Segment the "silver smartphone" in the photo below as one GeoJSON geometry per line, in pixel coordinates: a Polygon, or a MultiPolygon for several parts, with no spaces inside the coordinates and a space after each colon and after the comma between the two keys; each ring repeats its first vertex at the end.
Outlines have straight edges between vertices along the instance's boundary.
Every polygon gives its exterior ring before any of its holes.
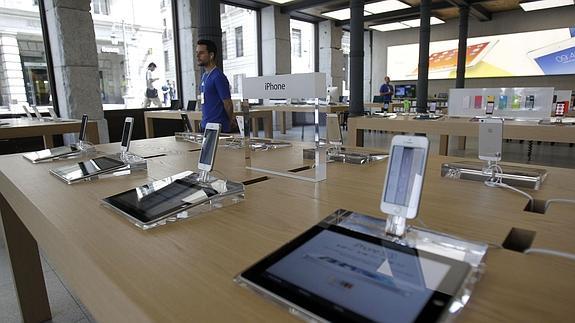
{"type": "Polygon", "coordinates": [[[205,128],[200,155],[198,162],[198,169],[203,170],[208,172],[212,170],[215,158],[217,148],[218,144],[218,140],[221,129],[221,124],[217,123],[208,123],[205,128]]]}
{"type": "Polygon", "coordinates": [[[125,152],[129,151],[129,148],[132,134],[134,119],[133,117],[126,117],[125,120],[123,129],[122,133],[121,144],[121,152],[125,152]]]}
{"type": "Polygon", "coordinates": [[[30,112],[25,105],[22,105],[22,107],[28,119],[33,119],[33,117],[30,112]]]}
{"type": "Polygon", "coordinates": [[[236,116],[235,116],[240,133],[240,137],[243,138],[245,137],[245,129],[244,118],[242,115],[238,115],[236,116]]]}
{"type": "Polygon", "coordinates": [[[31,107],[33,110],[35,114],[38,119],[42,119],[42,115],[41,114],[36,106],[31,106],[31,107]]]}
{"type": "Polygon", "coordinates": [[[88,121],[88,116],[87,114],[83,114],[80,128],[79,135],[79,141],[85,141],[86,139],[86,132],[88,121]]]}
{"type": "Polygon", "coordinates": [[[193,126],[187,114],[188,113],[183,112],[179,115],[181,115],[181,119],[183,120],[184,126],[186,130],[186,132],[193,132],[193,126]]]}
{"type": "Polygon", "coordinates": [[[59,118],[55,112],[54,108],[52,107],[48,107],[48,111],[52,119],[52,121],[58,121],[59,119],[59,118]]]}
{"type": "Polygon", "coordinates": [[[499,118],[485,118],[483,119],[479,119],[479,159],[489,161],[501,161],[503,134],[503,119],[499,118]]]}
{"type": "Polygon", "coordinates": [[[423,184],[429,147],[429,141],[427,137],[419,136],[408,136],[398,135],[393,137],[390,150],[390,156],[388,160],[388,166],[386,174],[380,206],[380,210],[384,213],[409,219],[416,218],[423,184]]]}

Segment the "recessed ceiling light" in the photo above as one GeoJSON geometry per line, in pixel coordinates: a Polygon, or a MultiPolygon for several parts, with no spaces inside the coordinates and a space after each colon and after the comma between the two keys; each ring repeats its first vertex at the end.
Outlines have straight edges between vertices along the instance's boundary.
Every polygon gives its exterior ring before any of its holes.
{"type": "MultiPolygon", "coordinates": [[[[417,19],[409,20],[405,21],[401,21],[401,23],[408,25],[410,27],[419,27],[420,25],[420,20],[419,18],[417,19]]],[[[430,23],[431,25],[435,25],[445,23],[444,21],[440,19],[435,17],[431,17],[430,19],[430,23]]]]}
{"type": "Polygon", "coordinates": [[[381,1],[374,3],[367,4],[364,6],[364,10],[371,13],[375,14],[380,13],[393,11],[408,8],[412,7],[411,6],[405,3],[401,2],[397,0],[384,0],[386,1],[381,1]]]}
{"type": "Polygon", "coordinates": [[[538,0],[534,1],[524,1],[520,3],[520,5],[524,11],[530,11],[546,9],[550,8],[557,7],[572,5],[574,4],[574,0],[538,0]]]}
{"type": "Polygon", "coordinates": [[[384,32],[387,31],[397,30],[411,28],[407,25],[403,24],[399,22],[393,22],[395,23],[390,23],[378,25],[371,26],[370,28],[380,31],[384,32]]]}
{"type": "MultiPolygon", "coordinates": [[[[378,2],[364,5],[364,16],[368,16],[374,14],[398,10],[408,8],[412,7],[411,6],[397,0],[387,0],[378,2]]],[[[330,11],[322,13],[322,15],[328,17],[339,20],[348,20],[351,16],[351,12],[350,8],[340,9],[341,10],[330,11]]]]}
{"type": "Polygon", "coordinates": [[[269,0],[269,1],[280,4],[288,3],[296,0],[269,0]]]}
{"type": "MultiPolygon", "coordinates": [[[[351,18],[351,10],[348,8],[344,8],[346,9],[341,9],[339,10],[322,13],[323,16],[325,16],[339,20],[347,20],[351,18]]],[[[372,14],[364,10],[364,16],[368,16],[372,14]]]]}

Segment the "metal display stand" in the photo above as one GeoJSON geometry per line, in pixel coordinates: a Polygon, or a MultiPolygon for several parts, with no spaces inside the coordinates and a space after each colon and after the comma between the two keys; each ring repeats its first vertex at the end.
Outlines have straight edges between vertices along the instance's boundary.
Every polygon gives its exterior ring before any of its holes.
{"type": "Polygon", "coordinates": [[[485,163],[477,161],[461,161],[459,162],[443,163],[441,167],[441,176],[452,179],[457,179],[479,181],[484,182],[491,179],[495,176],[497,180],[499,177],[503,183],[513,186],[524,187],[539,190],[547,175],[547,170],[538,168],[531,168],[516,166],[502,164],[498,164],[503,170],[502,174],[489,171],[485,168],[485,163]]]}
{"type": "Polygon", "coordinates": [[[324,73],[305,73],[301,74],[282,75],[247,78],[243,79],[243,98],[246,99],[301,98],[314,98],[314,136],[315,150],[314,163],[313,167],[315,171],[313,177],[301,176],[286,172],[272,170],[265,167],[260,167],[254,166],[250,146],[250,132],[247,124],[247,120],[251,120],[249,114],[250,106],[245,100],[242,105],[242,109],[244,116],[244,144],[246,168],[257,171],[296,179],[314,182],[319,182],[327,179],[326,154],[326,146],[320,145],[319,122],[319,98],[326,97],[326,77],[324,73]]]}

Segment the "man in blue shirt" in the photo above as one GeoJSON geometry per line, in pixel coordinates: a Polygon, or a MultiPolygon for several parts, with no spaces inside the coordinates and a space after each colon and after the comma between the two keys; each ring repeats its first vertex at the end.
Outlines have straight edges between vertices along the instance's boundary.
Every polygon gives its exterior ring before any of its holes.
{"type": "Polygon", "coordinates": [[[380,96],[383,96],[383,104],[387,103],[387,104],[391,103],[392,99],[392,95],[394,94],[394,90],[393,86],[389,84],[391,79],[387,76],[384,78],[385,82],[380,88],[380,96]]]}
{"type": "Polygon", "coordinates": [[[222,132],[230,132],[235,122],[233,115],[233,105],[230,92],[229,81],[221,70],[216,66],[215,61],[217,50],[215,43],[209,40],[198,40],[196,48],[196,56],[199,67],[200,66],[205,68],[200,81],[200,98],[202,110],[201,128],[205,129],[207,123],[220,123],[222,126],[222,132]]]}

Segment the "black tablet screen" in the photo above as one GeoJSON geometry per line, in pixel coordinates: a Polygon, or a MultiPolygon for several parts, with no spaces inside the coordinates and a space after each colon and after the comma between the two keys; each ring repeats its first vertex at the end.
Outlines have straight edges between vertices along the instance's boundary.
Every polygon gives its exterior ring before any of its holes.
{"type": "Polygon", "coordinates": [[[129,215],[144,223],[150,222],[178,210],[184,206],[191,204],[182,200],[196,194],[197,198],[194,198],[195,203],[199,203],[218,193],[213,189],[208,187],[200,186],[196,182],[188,181],[184,178],[175,180],[159,189],[154,189],[152,185],[147,185],[140,187],[106,198],[105,201],[129,215]]]}
{"type": "Polygon", "coordinates": [[[286,246],[246,271],[242,276],[280,296],[330,321],[412,322],[424,319],[430,321],[436,320],[448,304],[451,296],[455,293],[468,272],[468,264],[437,256],[422,256],[417,250],[340,228],[326,230],[318,227],[314,228],[290,243],[292,248],[286,246]],[[282,253],[286,248],[292,250],[282,253]],[[300,239],[307,240],[302,244],[300,239]],[[294,243],[299,246],[293,248],[294,243]]]}

